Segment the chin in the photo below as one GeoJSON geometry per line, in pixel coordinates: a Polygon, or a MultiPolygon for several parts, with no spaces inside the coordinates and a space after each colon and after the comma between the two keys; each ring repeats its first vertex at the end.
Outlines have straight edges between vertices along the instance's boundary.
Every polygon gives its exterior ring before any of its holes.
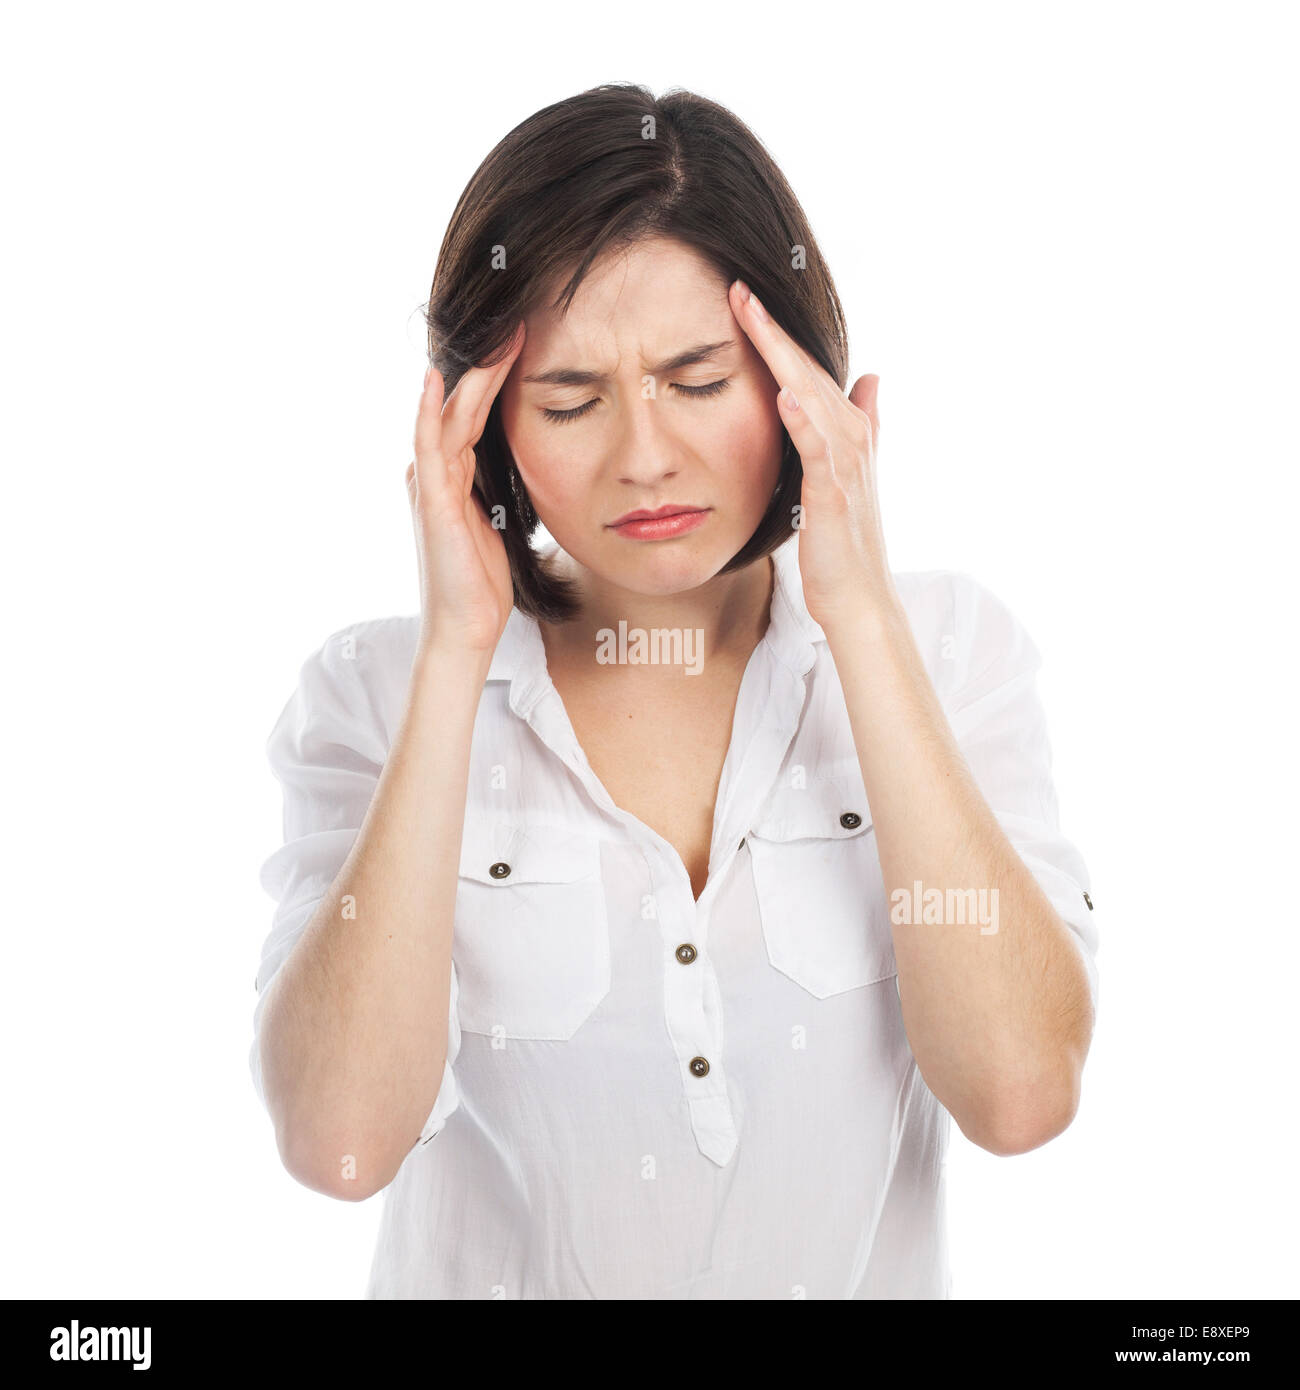
{"type": "Polygon", "coordinates": [[[633,553],[620,556],[608,567],[589,566],[595,572],[602,572],[608,580],[631,592],[647,596],[664,597],[696,589],[715,577],[744,543],[742,539],[731,545],[720,549],[716,541],[708,545],[691,545],[688,536],[678,541],[641,543],[633,553]]]}

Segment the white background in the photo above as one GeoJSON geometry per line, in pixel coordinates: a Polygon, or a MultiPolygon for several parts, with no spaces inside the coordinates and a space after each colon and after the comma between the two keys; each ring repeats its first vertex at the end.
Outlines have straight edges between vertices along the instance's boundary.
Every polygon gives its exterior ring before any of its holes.
{"type": "Polygon", "coordinates": [[[1078,1120],[1050,1146],[1017,1158],[994,1158],[953,1133],[950,1221],[955,1297],[1298,1296],[1296,1183],[1295,602],[1298,46],[1282,5],[1120,4],[866,4],[775,7],[54,4],[11,9],[0,44],[3,183],[4,591],[4,1224],[0,1293],[10,1296],[360,1296],[382,1201],[342,1204],[299,1187],[281,1168],[247,1070],[255,971],[272,909],[256,878],[281,829],[263,743],[309,652],[347,622],[417,609],[414,556],[403,478],[424,362],[421,309],[453,202],[489,147],[535,109],[605,80],[688,87],[727,104],[765,140],[804,204],[839,285],[851,326],[852,374],[880,373],[882,499],[892,567],[967,569],[1007,600],[1040,646],[1064,828],[1088,858],[1100,932],[1101,1009],[1078,1120]]]}

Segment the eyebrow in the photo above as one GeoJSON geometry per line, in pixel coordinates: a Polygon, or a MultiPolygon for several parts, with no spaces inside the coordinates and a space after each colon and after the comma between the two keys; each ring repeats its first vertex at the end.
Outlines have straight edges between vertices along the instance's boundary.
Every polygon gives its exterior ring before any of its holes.
{"type": "MultiPolygon", "coordinates": [[[[710,360],[719,352],[735,345],[735,340],[729,339],[713,343],[701,344],[681,352],[651,368],[650,375],[659,375],[710,360]]],[[[528,375],[521,379],[525,382],[561,386],[585,386],[603,384],[607,379],[606,375],[598,372],[573,368],[556,368],[547,371],[528,375]]]]}

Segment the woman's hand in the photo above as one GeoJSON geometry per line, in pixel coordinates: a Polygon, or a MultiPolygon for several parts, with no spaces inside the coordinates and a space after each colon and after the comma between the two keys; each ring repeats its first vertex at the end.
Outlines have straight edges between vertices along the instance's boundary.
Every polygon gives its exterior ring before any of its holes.
{"type": "Polygon", "coordinates": [[[728,291],[733,313],[782,389],[777,397],[779,415],[801,457],[803,470],[801,502],[799,556],[805,599],[810,615],[825,629],[860,617],[874,603],[896,604],[880,523],[875,478],[876,445],[879,431],[876,403],[878,376],[861,376],[846,398],[833,378],[774,322],[745,284],[737,280],[728,291]]]}
{"type": "Polygon", "coordinates": [[[491,524],[473,490],[476,464],[474,448],[484,429],[493,402],[523,346],[524,330],[521,323],[505,357],[494,367],[468,369],[444,406],[444,381],[435,367],[428,370],[420,402],[414,437],[415,457],[406,474],[418,550],[422,609],[421,648],[490,655],[503,632],[513,605],[512,582],[503,537],[491,524]]]}

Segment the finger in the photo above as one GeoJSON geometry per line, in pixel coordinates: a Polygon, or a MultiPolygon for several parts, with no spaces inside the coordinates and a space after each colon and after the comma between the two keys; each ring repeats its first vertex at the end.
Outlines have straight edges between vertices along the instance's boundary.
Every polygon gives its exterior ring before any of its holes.
{"type": "Polygon", "coordinates": [[[521,319],[504,358],[493,370],[495,374],[494,379],[490,382],[481,402],[473,423],[473,434],[470,440],[471,447],[477,443],[484,429],[493,403],[518,359],[526,339],[526,327],[521,319]]]}
{"type": "Polygon", "coordinates": [[[800,456],[805,478],[814,488],[835,477],[835,462],[832,442],[812,419],[794,394],[783,387],[777,398],[781,420],[800,456]]]}
{"type": "Polygon", "coordinates": [[[766,310],[761,301],[742,281],[735,281],[729,291],[731,310],[780,386],[788,386],[796,395],[803,410],[813,411],[821,398],[829,392],[840,393],[840,388],[822,365],[807,353],[766,310]]]}
{"type": "Polygon", "coordinates": [[[470,368],[457,384],[445,408],[442,427],[444,453],[450,456],[476,444],[485,426],[493,402],[522,349],[524,338],[523,321],[517,326],[505,356],[495,366],[470,368]]]}
{"type": "Polygon", "coordinates": [[[733,313],[780,386],[791,390],[804,410],[829,434],[835,429],[836,403],[844,405],[844,398],[838,385],[825,369],[790,337],[770,316],[758,300],[740,280],[730,286],[729,297],[733,313]]]}
{"type": "Polygon", "coordinates": [[[870,422],[873,445],[879,433],[879,421],[877,407],[877,398],[879,379],[878,375],[867,375],[858,379],[848,396],[849,402],[863,412],[870,422]]]}
{"type": "Polygon", "coordinates": [[[414,439],[415,460],[412,466],[417,489],[446,484],[446,469],[441,450],[442,423],[441,418],[444,383],[440,372],[432,365],[426,373],[425,382],[418,408],[414,439]]]}

